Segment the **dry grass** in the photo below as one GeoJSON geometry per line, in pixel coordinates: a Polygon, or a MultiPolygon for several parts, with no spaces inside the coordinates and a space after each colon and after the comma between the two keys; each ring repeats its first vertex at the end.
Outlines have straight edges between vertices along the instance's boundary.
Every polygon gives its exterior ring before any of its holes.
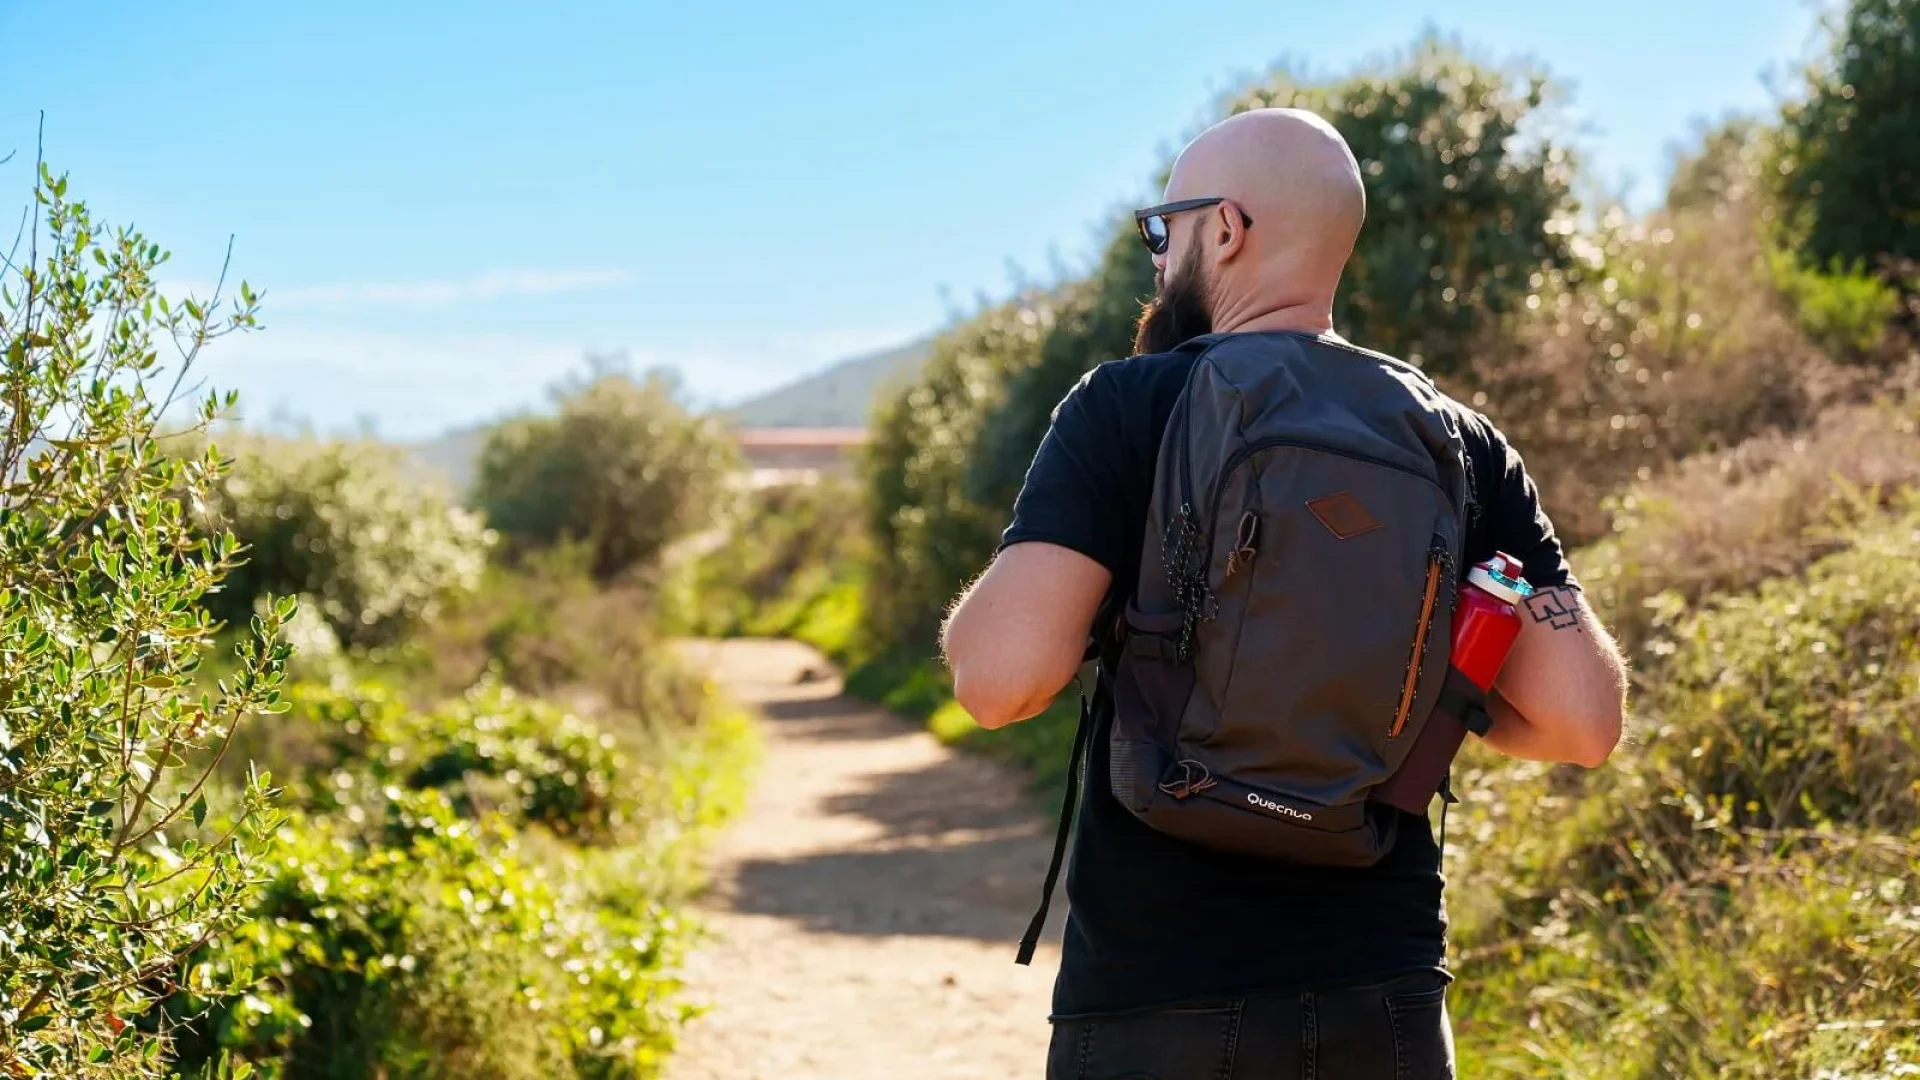
{"type": "Polygon", "coordinates": [[[1767,433],[1728,450],[1688,459],[1656,479],[1634,486],[1608,504],[1615,522],[1612,536],[1576,554],[1574,561],[1591,598],[1630,647],[1645,642],[1651,630],[1712,593],[1744,590],[1772,577],[1793,574],[1846,544],[1846,527],[1902,497],[1904,489],[1920,485],[1920,397],[1900,392],[1870,404],[1842,406],[1828,411],[1811,426],[1793,434],[1767,433]]]}

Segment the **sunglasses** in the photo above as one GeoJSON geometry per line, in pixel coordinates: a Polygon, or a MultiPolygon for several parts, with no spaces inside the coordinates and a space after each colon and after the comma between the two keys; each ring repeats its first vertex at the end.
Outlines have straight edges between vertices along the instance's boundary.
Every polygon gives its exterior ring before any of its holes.
{"type": "MultiPolygon", "coordinates": [[[[1175,214],[1219,205],[1227,201],[1223,196],[1175,201],[1135,211],[1136,222],[1141,238],[1153,255],[1165,255],[1170,242],[1168,219],[1175,214]]],[[[1242,209],[1240,215],[1245,226],[1250,227],[1254,220],[1242,209]]]]}

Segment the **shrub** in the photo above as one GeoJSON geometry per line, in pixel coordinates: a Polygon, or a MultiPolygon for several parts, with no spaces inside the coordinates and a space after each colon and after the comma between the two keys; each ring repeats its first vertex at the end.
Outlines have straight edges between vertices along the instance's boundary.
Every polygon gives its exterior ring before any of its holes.
{"type": "Polygon", "coordinates": [[[1850,0],[1832,35],[1831,54],[1807,73],[1807,98],[1786,108],[1780,169],[1782,197],[1803,240],[1802,253],[1811,265],[1839,264],[1883,272],[1902,262],[1920,261],[1920,3],[1915,0],[1850,0]]]}
{"type": "MultiPolygon", "coordinates": [[[[1495,70],[1430,37],[1402,56],[1330,81],[1301,82],[1282,71],[1245,88],[1224,104],[1225,113],[1280,106],[1309,108],[1326,117],[1348,140],[1365,174],[1371,209],[1335,302],[1334,326],[1360,344],[1395,353],[1445,375],[1466,370],[1486,333],[1527,301],[1536,275],[1558,271],[1578,277],[1586,268],[1570,259],[1573,159],[1552,139],[1519,134],[1552,97],[1544,78],[1532,72],[1495,70]]],[[[1001,511],[1010,505],[1058,402],[1080,377],[1097,364],[1129,355],[1142,302],[1155,292],[1154,269],[1129,220],[1117,224],[1092,275],[1063,286],[1036,357],[1008,364],[1005,389],[990,398],[985,430],[958,436],[969,443],[968,498],[1001,511]]]]}
{"type": "Polygon", "coordinates": [[[247,548],[246,562],[209,601],[216,614],[232,623],[245,620],[264,592],[302,594],[347,645],[386,645],[437,616],[445,603],[477,586],[490,540],[477,517],[448,503],[436,490],[407,476],[397,450],[370,443],[279,439],[233,433],[219,436],[220,448],[235,455],[234,466],[208,503],[209,518],[231,529],[247,548]]]}
{"type": "Polygon", "coordinates": [[[295,813],[267,862],[273,876],[250,921],[215,939],[186,965],[167,1009],[175,1017],[207,1016],[178,1040],[177,1067],[190,1071],[226,1052],[270,1078],[342,1080],[469,1075],[510,1080],[655,1077],[687,1008],[677,1002],[676,968],[691,926],[677,913],[696,881],[692,840],[739,804],[750,729],[744,718],[701,700],[696,716],[670,729],[631,730],[624,744],[553,705],[488,687],[422,712],[377,683],[346,686],[296,685],[288,694],[293,707],[266,754],[294,769],[287,798],[295,813]],[[264,973],[264,983],[243,996],[200,989],[246,969],[264,973]]]}
{"type": "Polygon", "coordinates": [[[1590,598],[1629,649],[1645,643],[1655,628],[1716,593],[1744,591],[1771,577],[1792,575],[1846,543],[1847,526],[1887,506],[1920,481],[1920,407],[1900,395],[1874,404],[1834,408],[1801,433],[1760,435],[1729,450],[1688,459],[1666,474],[1628,489],[1613,501],[1614,533],[1576,554],[1573,561],[1590,598]]]}
{"type": "Polygon", "coordinates": [[[316,812],[332,812],[350,804],[361,788],[394,785],[416,790],[439,790],[467,817],[495,817],[517,827],[536,824],[577,842],[609,842],[629,832],[636,802],[627,760],[610,733],[550,703],[518,694],[497,684],[482,683],[462,696],[423,710],[409,707],[396,693],[375,683],[342,688],[297,683],[289,693],[291,709],[277,743],[258,747],[265,760],[293,778],[297,804],[316,812]],[[365,770],[360,779],[341,770],[365,770]]]}
{"type": "Polygon", "coordinates": [[[671,379],[656,372],[640,383],[618,371],[600,371],[589,379],[558,390],[556,415],[520,417],[489,433],[477,469],[474,499],[515,556],[570,541],[584,546],[592,575],[606,581],[652,562],[669,542],[702,526],[723,476],[735,463],[734,451],[712,421],[690,416],[677,401],[671,379]]]}
{"type": "Polygon", "coordinates": [[[1035,291],[986,312],[937,339],[920,381],[879,407],[864,462],[874,559],[867,575],[867,612],[877,642],[929,642],[956,590],[983,565],[994,549],[1008,508],[986,505],[971,497],[969,471],[984,424],[1001,402],[1009,379],[1040,361],[1042,346],[1059,310],[1059,298],[1035,291]]]}
{"type": "Polygon", "coordinates": [[[1814,563],[1804,576],[1771,579],[1752,594],[1724,598],[1679,621],[1658,674],[1642,687],[1638,738],[1605,770],[1578,774],[1525,763],[1487,763],[1464,774],[1463,843],[1453,889],[1456,939],[1467,962],[1461,1038],[1482,1070],[1510,1075],[1658,1077],[1841,1075],[1917,1062],[1913,1031],[1877,1021],[1910,1016],[1920,977],[1910,958],[1920,923],[1913,882],[1920,879],[1920,648],[1920,510],[1871,518],[1848,532],[1845,548],[1814,563]]]}
{"type": "Polygon", "coordinates": [[[1562,272],[1578,280],[1585,269],[1574,256],[1572,185],[1575,173],[1573,154],[1543,129],[1529,124],[1555,95],[1544,73],[1525,69],[1500,70],[1474,60],[1458,47],[1428,36],[1404,55],[1323,85],[1300,84],[1283,73],[1235,98],[1230,111],[1273,106],[1305,107],[1323,115],[1343,134],[1361,164],[1368,188],[1369,217],[1336,299],[1334,323],[1343,335],[1445,375],[1467,369],[1488,330],[1533,295],[1535,275],[1562,272]]]}
{"type": "Polygon", "coordinates": [[[512,1080],[543,1078],[637,1078],[654,1076],[686,1011],[671,998],[678,985],[670,972],[683,945],[674,921],[648,902],[607,905],[602,894],[621,887],[604,876],[611,867],[590,855],[529,844],[503,823],[474,823],[460,816],[443,791],[404,792],[376,788],[365,826],[342,816],[302,818],[282,835],[273,878],[253,921],[197,958],[186,979],[189,987],[239,966],[270,973],[265,985],[245,998],[183,995],[173,1004],[183,1012],[209,1011],[202,1038],[182,1045],[181,1068],[192,1068],[224,1051],[258,1067],[264,1077],[358,1080],[475,1076],[512,1080]]]}
{"type": "Polygon", "coordinates": [[[718,523],[714,543],[685,558],[670,574],[669,620],[684,632],[712,636],[791,636],[816,618],[816,609],[857,574],[865,555],[860,490],[845,481],[823,479],[820,483],[777,485],[748,492],[728,516],[718,523]]]}
{"type": "MultiPolygon", "coordinates": [[[[237,545],[230,535],[195,531],[179,497],[204,498],[221,474],[216,457],[184,459],[162,452],[155,430],[201,348],[223,334],[253,326],[253,293],[242,284],[239,303],[165,300],[152,280],[165,255],[136,231],[101,227],[44,165],[39,171],[27,256],[0,276],[0,699],[0,1075],[116,1079],[159,1076],[163,1035],[144,1022],[153,1001],[152,981],[202,941],[231,927],[250,904],[259,871],[253,860],[273,828],[266,778],[252,779],[221,806],[209,808],[205,757],[219,754],[248,715],[275,711],[288,647],[276,638],[293,605],[274,602],[243,638],[230,674],[216,686],[195,684],[197,666],[213,646],[214,625],[197,603],[235,567],[237,545]],[[161,367],[160,346],[180,350],[175,370],[161,367]]],[[[190,431],[209,425],[222,402],[212,396],[193,414],[190,431]]],[[[216,985],[244,987],[249,973],[235,967],[216,985]]]]}
{"type": "Polygon", "coordinates": [[[644,576],[599,584],[583,570],[580,549],[564,547],[530,554],[515,567],[490,567],[477,591],[452,605],[435,624],[416,636],[396,659],[429,698],[459,693],[491,673],[516,690],[561,700],[588,714],[612,713],[627,722],[675,726],[700,713],[699,685],[679,669],[655,627],[658,617],[654,586],[644,576]]]}
{"type": "Polygon", "coordinates": [[[1799,324],[1810,340],[1831,356],[1851,361],[1882,357],[1894,320],[1902,309],[1898,290],[1879,276],[1856,268],[1850,269],[1835,260],[1825,272],[1805,266],[1786,251],[1769,252],[1769,268],[1774,285],[1798,317],[1799,324]]]}
{"type": "Polygon", "coordinates": [[[1611,525],[1604,497],[1628,483],[1648,479],[1687,455],[1726,449],[1762,432],[1801,428],[1829,404],[1847,397],[1866,375],[1840,369],[1802,333],[1795,313],[1772,287],[1760,206],[1721,204],[1629,223],[1615,217],[1584,241],[1582,251],[1594,269],[1583,286],[1546,277],[1501,338],[1489,339],[1471,375],[1452,385],[1457,394],[1492,417],[1522,451],[1562,537],[1576,544],[1602,536],[1611,525]]]}

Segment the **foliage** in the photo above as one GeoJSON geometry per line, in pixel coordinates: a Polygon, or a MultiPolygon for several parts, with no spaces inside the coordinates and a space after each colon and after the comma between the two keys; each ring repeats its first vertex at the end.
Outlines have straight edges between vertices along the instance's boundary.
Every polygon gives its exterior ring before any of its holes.
{"type": "Polygon", "coordinates": [[[1920,936],[1919,748],[1920,513],[1910,508],[1850,529],[1843,549],[1815,563],[1803,577],[1774,577],[1752,594],[1727,597],[1676,623],[1667,652],[1642,684],[1640,738],[1604,770],[1576,774],[1490,760],[1466,773],[1453,906],[1456,940],[1466,958],[1461,1042],[1473,1049],[1470,1071],[1490,1075],[1649,1077],[1852,1075],[1920,1061],[1912,1030],[1877,1021],[1909,1019],[1920,976],[1913,959],[1920,936]]]}
{"type": "Polygon", "coordinates": [[[1359,161],[1368,187],[1368,219],[1336,301],[1334,326],[1352,340],[1422,365],[1439,376],[1462,370],[1469,364],[1487,327],[1520,308],[1536,287],[1535,275],[1559,270],[1578,280],[1583,269],[1572,256],[1572,154],[1531,121],[1555,96],[1544,74],[1527,70],[1502,71],[1476,61],[1457,48],[1430,37],[1387,64],[1321,85],[1302,85],[1283,73],[1234,100],[1231,111],[1278,106],[1307,108],[1325,117],[1342,133],[1359,161]]]}
{"type": "Polygon", "coordinates": [[[1920,3],[1915,0],[1849,0],[1832,40],[1832,53],[1807,74],[1807,98],[1785,109],[1781,194],[1803,239],[1801,251],[1811,265],[1857,267],[1883,272],[1920,259],[1920,3]]]}
{"type": "Polygon", "coordinates": [[[1920,487],[1920,408],[1909,395],[1895,395],[1877,403],[1830,409],[1800,434],[1761,434],[1728,451],[1691,457],[1660,477],[1632,486],[1613,500],[1613,533],[1575,555],[1575,568],[1589,597],[1608,614],[1609,626],[1630,650],[1647,642],[1653,631],[1713,594],[1750,589],[1768,578],[1796,574],[1812,562],[1843,547],[1850,526],[1920,487]]]}
{"type": "Polygon", "coordinates": [[[365,684],[294,686],[291,712],[274,740],[254,748],[296,777],[287,790],[295,823],[282,832],[270,864],[276,872],[251,920],[195,956],[187,981],[252,967],[268,977],[248,995],[179,994],[168,1005],[179,1014],[211,1013],[181,1048],[179,1065],[188,1070],[226,1050],[271,1077],[341,1080],[441,1076],[631,1078],[654,1076],[688,1010],[677,1002],[675,969],[690,929],[675,913],[694,882],[690,842],[737,803],[747,727],[709,703],[672,733],[629,731],[625,740],[555,706],[487,685],[428,710],[416,710],[389,688],[365,684]]]}
{"type": "Polygon", "coordinates": [[[234,454],[233,466],[207,503],[209,518],[231,529],[246,547],[246,561],[208,601],[215,614],[232,623],[247,618],[264,592],[304,595],[346,645],[381,645],[433,620],[448,601],[470,591],[478,584],[490,538],[476,516],[451,504],[436,490],[405,475],[397,450],[370,443],[279,439],[230,433],[219,436],[220,450],[234,454]]]}
{"type": "Polygon", "coordinates": [[[1768,165],[1776,152],[1777,128],[1754,116],[1734,115],[1713,124],[1696,121],[1695,146],[1676,156],[1663,207],[1670,213],[1710,212],[1727,205],[1759,205],[1763,217],[1771,223],[1775,214],[1768,183],[1768,165]]]}
{"type": "Polygon", "coordinates": [[[655,372],[639,382],[619,370],[603,370],[556,392],[557,414],[512,419],[490,432],[479,460],[474,495],[489,524],[501,534],[513,556],[571,541],[585,546],[592,575],[603,582],[652,562],[669,542],[703,525],[710,503],[736,455],[713,421],[689,416],[676,399],[676,389],[668,377],[655,372]]]}
{"type": "Polygon", "coordinates": [[[636,800],[630,766],[611,735],[556,705],[483,682],[465,694],[427,709],[410,708],[397,694],[375,684],[342,688],[297,684],[290,695],[292,712],[276,733],[277,745],[256,747],[268,761],[298,753],[285,771],[294,806],[317,812],[334,812],[348,805],[356,789],[397,784],[413,790],[441,790],[464,817],[494,817],[516,826],[538,824],[575,842],[607,842],[620,836],[632,819],[636,800]],[[363,769],[365,785],[340,770],[363,769]]]}
{"type": "Polygon", "coordinates": [[[970,459],[966,490],[970,498],[987,506],[1010,507],[1035,452],[1051,420],[1053,409],[1084,373],[1101,363],[1129,355],[1143,304],[1156,290],[1154,266],[1130,221],[1115,229],[1092,276],[1062,287],[1058,309],[1031,365],[1010,371],[1004,394],[988,414],[970,459]]]}
{"type": "Polygon", "coordinates": [[[982,504],[970,495],[969,471],[982,427],[1002,400],[1010,378],[1037,363],[1060,308],[1058,297],[1033,292],[985,312],[937,339],[921,379],[878,410],[866,455],[869,525],[876,555],[867,579],[868,622],[877,641],[929,641],[957,587],[987,562],[1004,522],[1004,508],[982,504]]]}
{"type": "Polygon", "coordinates": [[[1815,345],[1834,358],[1849,360],[1873,358],[1880,353],[1902,305],[1898,290],[1880,277],[1863,270],[1849,270],[1836,259],[1825,271],[1808,267],[1783,250],[1769,252],[1769,270],[1775,287],[1796,314],[1801,328],[1815,345]]]}
{"type": "MultiPolygon", "coordinates": [[[[1388,64],[1322,83],[1301,83],[1283,71],[1244,90],[1225,104],[1227,114],[1263,107],[1306,107],[1326,117],[1348,142],[1362,167],[1369,196],[1369,214],[1335,304],[1334,325],[1354,341],[1413,360],[1442,375],[1467,369],[1487,329],[1524,304],[1542,273],[1578,280],[1586,268],[1571,258],[1572,159],[1562,146],[1522,132],[1552,96],[1543,76],[1495,70],[1432,38],[1388,64]]],[[[1154,269],[1128,220],[1116,227],[1092,275],[1059,289],[1058,306],[1036,360],[1015,364],[973,454],[968,494],[988,506],[1009,506],[1057,403],[1086,370],[1130,354],[1141,303],[1155,291],[1154,269]]]]}
{"type": "MultiPolygon", "coordinates": [[[[1279,73],[1229,101],[1228,112],[1268,106],[1303,106],[1323,113],[1347,138],[1366,173],[1372,208],[1335,310],[1336,326],[1365,345],[1398,352],[1443,373],[1465,369],[1488,328],[1528,300],[1546,271],[1577,282],[1586,268],[1570,259],[1571,158],[1550,140],[1524,137],[1521,129],[1550,96],[1541,77],[1495,71],[1430,38],[1390,66],[1311,86],[1279,73]]],[[[1141,302],[1154,292],[1153,266],[1128,228],[1116,228],[1091,276],[990,309],[939,338],[920,380],[880,408],[868,457],[873,537],[880,552],[867,590],[876,634],[882,642],[929,639],[951,596],[991,555],[1007,511],[1058,400],[1092,366],[1129,354],[1141,302]]]]}
{"type": "Polygon", "coordinates": [[[682,632],[707,636],[793,636],[822,615],[821,608],[838,591],[844,593],[865,560],[861,492],[848,482],[823,477],[818,483],[777,485],[750,491],[716,526],[720,531],[713,545],[690,555],[672,573],[666,602],[669,622],[682,632]]]}
{"type": "Polygon", "coordinates": [[[1500,335],[1489,339],[1470,376],[1448,384],[1458,396],[1487,413],[1523,453],[1561,535],[1577,544],[1604,534],[1610,522],[1603,498],[1624,484],[1646,479],[1685,456],[1725,449],[1761,432],[1802,428],[1827,405],[1846,398],[1866,375],[1841,369],[1801,332],[1797,314],[1773,287],[1761,205],[1722,202],[1697,209],[1656,214],[1636,223],[1613,217],[1580,238],[1579,248],[1593,270],[1583,285],[1548,275],[1500,335]]]}
{"type": "Polygon", "coordinates": [[[585,571],[586,552],[577,545],[531,553],[514,567],[490,566],[478,590],[449,606],[441,618],[412,638],[395,658],[397,669],[406,673],[429,697],[456,694],[489,675],[520,691],[569,701],[590,712],[615,711],[638,722],[671,725],[699,714],[700,690],[666,655],[666,646],[655,626],[659,619],[656,592],[645,574],[602,585],[585,571]]]}
{"type": "MultiPolygon", "coordinates": [[[[219,753],[250,714],[276,711],[287,646],[276,638],[292,602],[273,602],[242,639],[231,674],[215,688],[196,684],[196,669],[213,645],[214,623],[197,603],[234,568],[238,546],[231,535],[196,532],[181,500],[205,498],[222,471],[216,455],[185,459],[163,452],[156,433],[202,346],[226,333],[254,326],[253,292],[242,284],[238,303],[167,300],[152,280],[165,255],[138,232],[97,226],[84,205],[67,197],[67,179],[41,167],[26,258],[0,277],[0,485],[0,914],[0,1072],[8,1076],[152,1077],[165,1037],[145,1025],[159,976],[201,941],[232,926],[249,903],[260,872],[254,858],[274,828],[266,778],[251,778],[223,806],[209,810],[206,756],[219,753]],[[170,371],[161,359],[162,347],[176,351],[170,371]]],[[[209,396],[189,421],[196,430],[211,422],[221,403],[209,396]]],[[[213,985],[245,985],[249,973],[236,967],[213,985]]]]}

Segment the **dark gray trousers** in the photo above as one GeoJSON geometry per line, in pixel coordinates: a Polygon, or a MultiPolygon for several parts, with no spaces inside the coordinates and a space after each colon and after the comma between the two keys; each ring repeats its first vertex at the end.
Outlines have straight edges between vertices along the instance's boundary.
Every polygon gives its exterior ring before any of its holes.
{"type": "Polygon", "coordinates": [[[1055,1022],[1046,1074],[1047,1080],[1452,1080],[1453,1046],[1445,1002],[1447,980],[1437,973],[1418,973],[1371,985],[1285,995],[1251,997],[1215,1005],[1165,1009],[1106,1018],[1063,1020],[1055,1022]]]}

